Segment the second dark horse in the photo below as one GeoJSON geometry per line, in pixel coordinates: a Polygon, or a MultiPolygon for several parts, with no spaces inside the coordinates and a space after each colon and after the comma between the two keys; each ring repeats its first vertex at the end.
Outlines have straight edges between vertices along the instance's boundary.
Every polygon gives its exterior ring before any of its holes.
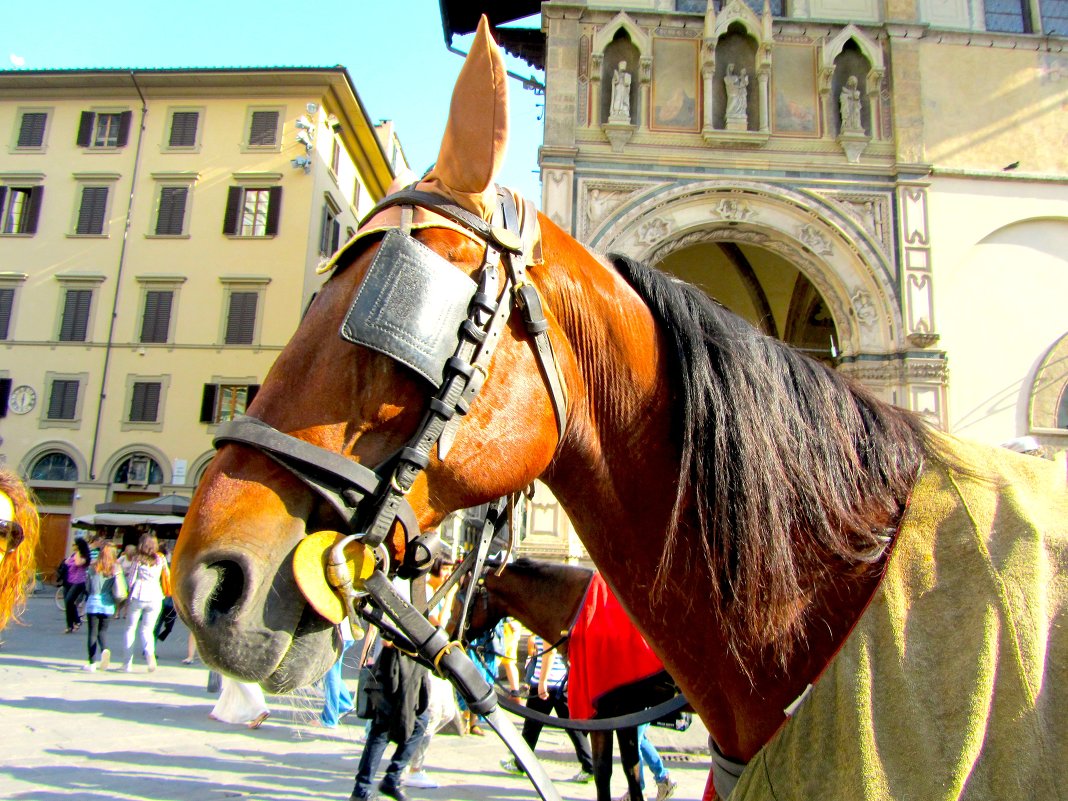
{"type": "MultiPolygon", "coordinates": [[[[514,617],[549,644],[556,643],[570,631],[578,615],[594,572],[584,567],[521,558],[506,566],[498,576],[491,571],[481,583],[472,602],[466,635],[470,640],[491,628],[504,617],[514,617]]],[[[636,712],[666,700],[674,691],[674,686],[666,672],[639,682],[619,687],[594,700],[595,719],[603,719],[636,712]]],[[[610,785],[613,753],[612,731],[590,732],[595,781],[598,801],[612,801],[610,785]]],[[[643,801],[644,797],[639,784],[639,763],[637,726],[616,729],[621,761],[628,786],[630,801],[643,801]]],[[[566,638],[559,646],[560,656],[567,656],[568,642],[566,638]]],[[[619,660],[625,660],[628,655],[620,653],[619,660]]],[[[459,617],[454,611],[453,620],[459,617]]]]}

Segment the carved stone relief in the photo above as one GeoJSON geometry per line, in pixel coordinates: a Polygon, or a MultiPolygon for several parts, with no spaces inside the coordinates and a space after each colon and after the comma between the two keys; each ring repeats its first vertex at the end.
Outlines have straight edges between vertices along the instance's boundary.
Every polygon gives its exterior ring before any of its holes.
{"type": "Polygon", "coordinates": [[[730,222],[746,222],[756,214],[748,202],[726,198],[719,201],[710,211],[710,216],[714,219],[718,219],[730,222]]]}
{"type": "Polygon", "coordinates": [[[579,210],[579,226],[582,240],[586,242],[595,229],[632,195],[647,188],[645,184],[597,181],[587,181],[580,184],[580,194],[582,198],[582,204],[579,210]]]}
{"type": "Polygon", "coordinates": [[[671,232],[671,224],[666,220],[660,217],[654,217],[643,222],[638,226],[636,238],[639,243],[646,245],[651,245],[661,241],[671,232]]]}
{"type": "Polygon", "coordinates": [[[878,316],[876,308],[869,293],[862,290],[857,290],[851,298],[854,312],[859,323],[863,326],[869,328],[875,324],[878,316]]]}
{"type": "Polygon", "coordinates": [[[808,223],[799,227],[797,231],[797,238],[814,252],[820,255],[827,256],[831,255],[833,251],[827,238],[818,230],[813,226],[808,223]]]}

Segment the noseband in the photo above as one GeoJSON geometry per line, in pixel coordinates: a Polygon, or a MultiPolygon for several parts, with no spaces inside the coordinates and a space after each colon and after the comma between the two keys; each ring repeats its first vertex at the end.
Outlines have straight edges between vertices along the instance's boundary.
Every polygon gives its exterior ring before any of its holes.
{"type": "Polygon", "coordinates": [[[537,212],[527,200],[521,226],[513,194],[500,188],[494,226],[438,195],[408,188],[388,197],[366,216],[363,227],[384,209],[400,206],[401,224],[386,233],[338,333],[343,339],[383,353],[429,381],[436,389],[412,439],[374,469],[282,432],[257,418],[242,416],[220,426],[214,440],[216,447],[232,442],[254,447],[284,467],[335,509],[348,527],[348,536],[333,548],[328,576],[352,620],[356,621],[355,599],[366,593],[355,587],[344,556],[344,547],[353,540],[375,550],[398,521],[411,544],[400,574],[418,575],[428,569],[435,553],[433,547],[417,547],[422,535],[406,495],[421,471],[429,465],[431,449],[437,444],[439,459],[445,459],[455,438],[456,430],[488,375],[489,362],[514,308],[519,309],[552,401],[560,442],[566,427],[566,395],[537,289],[525,279],[528,259],[536,238],[537,212]],[[414,209],[424,209],[454,224],[486,246],[483,263],[475,281],[410,235],[414,209]]]}

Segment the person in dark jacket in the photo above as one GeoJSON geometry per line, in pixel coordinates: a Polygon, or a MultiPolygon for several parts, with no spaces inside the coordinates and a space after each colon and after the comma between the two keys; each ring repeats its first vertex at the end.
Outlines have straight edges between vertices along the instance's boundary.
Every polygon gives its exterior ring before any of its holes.
{"type": "Polygon", "coordinates": [[[429,714],[429,678],[427,670],[387,643],[383,649],[375,665],[375,675],[381,687],[374,697],[371,721],[358,768],[350,801],[363,801],[372,797],[371,788],[380,763],[388,743],[395,742],[397,747],[378,790],[381,794],[400,801],[406,801],[407,797],[402,789],[403,773],[425,735],[429,714]]]}

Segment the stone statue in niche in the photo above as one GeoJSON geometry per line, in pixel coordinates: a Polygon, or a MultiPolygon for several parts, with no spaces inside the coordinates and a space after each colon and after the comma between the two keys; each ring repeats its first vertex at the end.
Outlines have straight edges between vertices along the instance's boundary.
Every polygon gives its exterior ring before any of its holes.
{"type": "Polygon", "coordinates": [[[841,120],[841,129],[843,133],[865,133],[861,119],[861,95],[858,85],[858,80],[856,76],[850,76],[842,89],[839,97],[841,120]]]}
{"type": "Polygon", "coordinates": [[[630,97],[632,77],[626,69],[626,61],[620,61],[617,68],[613,72],[610,101],[609,122],[616,122],[631,123],[630,97]]]}
{"type": "Polygon", "coordinates": [[[746,130],[748,126],[747,121],[747,89],[749,81],[747,70],[743,67],[740,73],[735,73],[735,64],[729,63],[724,80],[727,100],[725,116],[727,130],[746,130]]]}

